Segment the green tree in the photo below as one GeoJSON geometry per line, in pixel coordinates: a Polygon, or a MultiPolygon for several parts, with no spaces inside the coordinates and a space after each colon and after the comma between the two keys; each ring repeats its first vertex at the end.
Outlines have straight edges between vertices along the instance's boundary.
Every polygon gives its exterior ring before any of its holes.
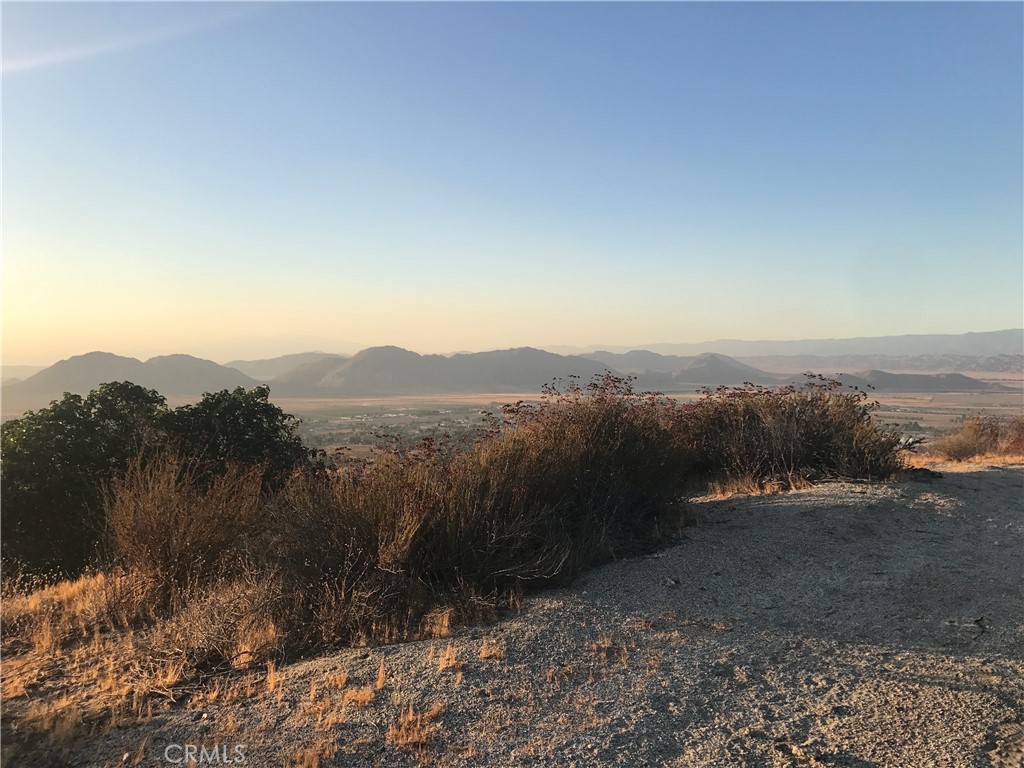
{"type": "Polygon", "coordinates": [[[205,394],[199,403],[180,407],[166,414],[163,423],[182,454],[199,460],[209,474],[222,474],[230,463],[264,466],[264,487],[273,487],[292,471],[310,460],[316,453],[305,447],[297,433],[298,420],[268,401],[270,387],[260,386],[248,391],[242,388],[205,394]]]}
{"type": "Polygon", "coordinates": [[[161,440],[160,418],[169,411],[161,394],[128,382],[115,382],[102,385],[85,397],[67,393],[48,407],[3,424],[0,430],[0,494],[2,501],[0,536],[3,557],[19,561],[34,569],[55,569],[70,574],[80,571],[94,555],[102,526],[102,497],[104,484],[146,445],[161,440]]]}
{"type": "Polygon", "coordinates": [[[84,398],[70,393],[48,407],[3,424],[0,434],[2,453],[0,476],[3,512],[0,521],[3,559],[19,561],[32,570],[53,569],[70,575],[81,571],[95,556],[104,531],[103,498],[109,480],[125,470],[130,460],[151,448],[154,456],[163,455],[161,449],[171,446],[208,482],[235,464],[262,466],[264,488],[274,487],[295,468],[313,457],[296,433],[298,421],[268,401],[269,388],[261,387],[205,394],[199,403],[169,410],[161,394],[125,381],[102,385],[84,398]]]}

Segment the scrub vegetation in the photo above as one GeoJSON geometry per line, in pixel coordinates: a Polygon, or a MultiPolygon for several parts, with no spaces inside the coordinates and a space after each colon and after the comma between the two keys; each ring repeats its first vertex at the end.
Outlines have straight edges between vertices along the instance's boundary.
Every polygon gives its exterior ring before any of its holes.
{"type": "MultiPolygon", "coordinates": [[[[509,404],[470,439],[428,438],[411,447],[388,443],[366,458],[331,461],[300,446],[292,419],[267,402],[265,389],[208,394],[198,405],[168,411],[159,395],[126,383],[106,385],[83,400],[73,396],[3,427],[5,597],[2,611],[5,700],[35,690],[46,711],[23,712],[16,733],[4,725],[4,740],[72,739],[146,712],[153,699],[180,700],[210,680],[235,670],[272,669],[283,661],[348,646],[447,635],[452,626],[492,618],[531,589],[564,582],[596,564],[650,550],[672,539],[687,521],[686,499],[718,483],[791,488],[825,478],[885,478],[903,468],[902,438],[873,419],[867,395],[815,377],[802,387],[717,389],[688,404],[633,389],[631,381],[609,375],[548,386],[539,404],[509,404]],[[89,534],[84,548],[73,549],[58,533],[68,521],[89,534]],[[59,687],[77,694],[47,696],[59,687]],[[9,500],[20,506],[9,520],[9,500]]],[[[390,737],[398,744],[421,738],[430,718],[412,710],[390,737]]]]}

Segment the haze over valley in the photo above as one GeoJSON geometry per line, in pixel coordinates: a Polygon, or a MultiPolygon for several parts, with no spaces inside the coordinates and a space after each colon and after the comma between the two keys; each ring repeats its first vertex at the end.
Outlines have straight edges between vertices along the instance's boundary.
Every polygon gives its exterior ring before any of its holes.
{"type": "Polygon", "coordinates": [[[175,396],[198,395],[205,391],[266,383],[274,394],[287,397],[334,397],[408,395],[466,392],[520,392],[536,390],[553,379],[574,376],[586,379],[607,370],[636,376],[638,388],[676,391],[692,385],[709,386],[744,384],[779,385],[806,371],[832,376],[841,374],[852,384],[871,383],[883,390],[962,391],[985,388],[980,376],[955,375],[959,372],[1005,374],[1010,380],[1024,376],[1024,330],[1011,330],[960,335],[784,342],[712,342],[696,345],[650,345],[663,349],[686,349],[693,354],[670,354],[647,349],[582,351],[576,354],[560,354],[531,347],[446,355],[422,355],[394,346],[369,348],[352,355],[317,352],[296,353],[262,360],[232,360],[222,365],[186,354],[153,357],[145,361],[106,352],[80,354],[41,369],[24,365],[4,370],[5,396],[16,398],[87,392],[102,382],[125,380],[175,396]],[[895,371],[923,371],[935,374],[912,376],[879,370],[878,362],[895,371]],[[708,349],[740,350],[746,353],[735,357],[708,349]],[[772,372],[757,368],[756,362],[765,362],[772,372]],[[981,349],[981,354],[964,354],[969,349],[981,349]],[[800,352],[779,354],[780,349],[800,352]]]}

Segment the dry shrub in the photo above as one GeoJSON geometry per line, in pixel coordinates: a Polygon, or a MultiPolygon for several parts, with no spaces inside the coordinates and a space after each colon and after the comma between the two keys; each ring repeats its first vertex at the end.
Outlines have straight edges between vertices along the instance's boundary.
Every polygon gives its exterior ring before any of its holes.
{"type": "Polygon", "coordinates": [[[183,679],[230,669],[260,665],[281,656],[286,647],[286,639],[278,618],[281,612],[285,594],[280,580],[271,575],[249,572],[232,578],[190,587],[181,597],[180,605],[174,613],[154,627],[144,640],[148,656],[180,664],[183,679]]]}
{"type": "Polygon", "coordinates": [[[941,438],[932,444],[932,449],[945,459],[952,461],[963,461],[983,454],[995,452],[1000,446],[1000,440],[1002,431],[999,418],[975,414],[958,419],[960,426],[956,431],[941,438]]]}
{"type": "Polygon", "coordinates": [[[114,561],[133,572],[150,576],[164,587],[166,601],[173,607],[179,603],[184,592],[193,586],[221,576],[227,567],[236,563],[241,550],[262,524],[260,497],[262,468],[231,465],[222,474],[208,478],[198,463],[168,452],[147,461],[142,455],[130,461],[127,470],[114,481],[105,499],[105,516],[110,547],[114,561]]]}
{"type": "Polygon", "coordinates": [[[706,390],[704,400],[689,406],[680,428],[686,442],[694,453],[697,471],[710,480],[739,480],[757,485],[774,482],[781,482],[796,488],[806,478],[883,478],[892,476],[902,468],[902,438],[897,431],[883,428],[870,416],[874,405],[862,390],[842,391],[840,382],[812,376],[805,385],[770,389],[750,384],[741,388],[706,390]]]}
{"type": "Polygon", "coordinates": [[[334,469],[295,473],[271,499],[260,499],[260,469],[232,466],[213,479],[174,453],[132,463],[107,496],[107,515],[112,551],[118,562],[164,587],[173,628],[187,628],[195,636],[182,640],[206,664],[238,663],[239,658],[259,660],[275,653],[317,652],[354,643],[393,641],[415,636],[444,636],[452,625],[491,617],[508,595],[571,578],[596,563],[642,551],[675,532],[681,522],[679,500],[692,487],[694,474],[727,483],[742,477],[755,488],[797,484],[805,473],[861,477],[887,474],[899,465],[899,437],[880,428],[871,418],[863,393],[839,392],[835,381],[771,391],[755,387],[713,392],[697,404],[683,405],[659,395],[634,392],[630,381],[605,374],[584,385],[548,386],[539,405],[511,404],[474,442],[461,446],[428,439],[411,448],[382,448],[370,460],[346,462],[334,469]],[[208,628],[215,617],[222,627],[215,632],[208,628]]]}
{"type": "Polygon", "coordinates": [[[1024,415],[1018,415],[1011,418],[1003,431],[1000,449],[1003,454],[1016,456],[1024,455],[1024,415]]]}
{"type": "MultiPolygon", "coordinates": [[[[515,602],[526,590],[570,579],[598,562],[643,551],[675,532],[680,523],[679,500],[694,489],[694,479],[763,487],[794,486],[807,476],[877,477],[900,468],[900,437],[873,422],[863,393],[841,392],[833,381],[772,391],[754,387],[714,392],[696,404],[683,405],[659,395],[634,393],[629,381],[605,375],[585,386],[547,387],[540,405],[513,404],[475,441],[462,446],[427,440],[414,447],[380,450],[369,460],[293,474],[272,496],[261,496],[261,467],[229,466],[218,476],[171,452],[137,459],[111,485],[105,503],[111,571],[60,584],[4,585],[3,651],[47,657],[69,646],[111,668],[109,689],[164,693],[213,673],[350,645],[448,634],[452,626],[494,616],[500,604],[515,602]]],[[[366,706],[374,697],[374,687],[350,688],[341,680],[345,705],[366,706]]],[[[595,654],[628,662],[626,649],[615,644],[597,645],[595,654]]],[[[457,674],[461,666],[451,653],[438,660],[457,674]]],[[[424,723],[407,714],[409,732],[415,735],[424,723]]],[[[481,658],[500,658],[501,649],[483,647],[481,658]]]]}
{"type": "Polygon", "coordinates": [[[291,594],[290,635],[294,647],[325,648],[366,639],[384,642],[424,632],[442,636],[449,623],[492,614],[501,596],[522,588],[570,578],[593,563],[646,548],[672,525],[671,504],[680,494],[687,467],[670,425],[679,407],[665,398],[633,393],[628,383],[606,376],[585,389],[571,384],[564,392],[550,387],[540,407],[514,406],[506,410],[506,421],[463,450],[428,441],[408,450],[393,449],[381,452],[370,462],[351,462],[333,473],[307,473],[293,477],[271,504],[274,562],[291,594]]]}

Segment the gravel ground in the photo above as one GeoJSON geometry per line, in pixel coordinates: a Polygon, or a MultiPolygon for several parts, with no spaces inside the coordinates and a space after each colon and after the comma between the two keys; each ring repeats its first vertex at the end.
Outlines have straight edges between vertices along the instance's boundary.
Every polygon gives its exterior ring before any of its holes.
{"type": "Polygon", "coordinates": [[[173,765],[185,744],[221,745],[219,756],[247,766],[476,766],[843,766],[858,767],[1022,766],[1024,703],[1024,466],[975,466],[945,472],[943,479],[880,484],[831,484],[784,495],[697,501],[699,521],[678,544],[655,555],[602,566],[568,588],[536,595],[498,624],[464,630],[445,640],[355,650],[287,666],[280,690],[271,694],[261,676],[254,694],[242,700],[174,710],[139,726],[118,729],[95,741],[71,765],[173,765]],[[344,694],[329,682],[345,671],[349,689],[371,685],[375,696],[366,706],[342,705],[344,694]],[[387,733],[410,704],[424,717],[403,746],[387,733]],[[498,652],[481,659],[484,641],[498,652]],[[383,659],[384,685],[376,688],[383,659]]]}

